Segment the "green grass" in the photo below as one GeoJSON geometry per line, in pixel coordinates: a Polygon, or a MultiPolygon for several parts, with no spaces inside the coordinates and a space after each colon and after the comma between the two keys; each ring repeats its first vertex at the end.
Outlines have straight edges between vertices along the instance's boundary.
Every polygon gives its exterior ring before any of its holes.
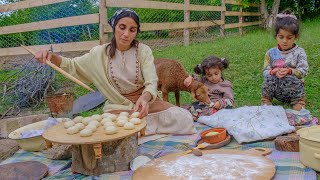
{"type": "MultiPolygon", "coordinates": [[[[213,55],[229,59],[230,63],[229,68],[224,71],[224,77],[232,82],[234,87],[236,107],[260,105],[261,87],[263,78],[262,75],[264,56],[267,50],[275,46],[277,42],[273,36],[272,32],[268,32],[264,30],[258,30],[249,32],[242,36],[229,36],[224,38],[220,38],[208,43],[201,43],[193,44],[187,47],[183,46],[174,46],[163,49],[162,50],[154,51],[155,58],[170,58],[180,60],[188,72],[192,73],[194,65],[200,63],[206,56],[213,55]]],[[[306,108],[316,117],[320,117],[320,112],[319,110],[320,104],[318,96],[320,91],[320,50],[320,45],[319,41],[320,37],[320,33],[318,33],[320,26],[320,19],[309,21],[302,24],[301,37],[297,40],[297,44],[304,48],[307,54],[309,66],[310,66],[309,73],[305,79],[305,85],[307,97],[307,104],[306,108]]],[[[183,94],[182,101],[184,103],[190,102],[190,98],[188,94],[183,94]]],[[[172,93],[170,98],[171,102],[174,102],[172,93]]]]}

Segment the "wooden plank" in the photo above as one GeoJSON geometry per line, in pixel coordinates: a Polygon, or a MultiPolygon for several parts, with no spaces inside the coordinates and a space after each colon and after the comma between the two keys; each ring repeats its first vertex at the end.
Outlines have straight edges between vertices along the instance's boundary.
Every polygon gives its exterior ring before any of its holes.
{"type": "MultiPolygon", "coordinates": [[[[225,35],[225,25],[224,27],[225,22],[225,18],[226,16],[225,15],[226,11],[221,11],[221,21],[224,22],[221,26],[220,24],[220,34],[223,38],[225,35]]],[[[226,10],[225,0],[221,0],[221,6],[225,8],[226,10]]]]}
{"type": "Polygon", "coordinates": [[[36,22],[23,24],[10,26],[0,27],[0,35],[7,34],[17,33],[22,32],[35,31],[39,30],[56,28],[63,27],[80,25],[85,24],[92,24],[99,23],[99,14],[91,14],[87,15],[77,16],[56,19],[36,22]]]}
{"type": "Polygon", "coordinates": [[[0,12],[16,11],[14,10],[16,10],[29,8],[42,6],[59,3],[69,1],[71,0],[26,0],[24,1],[23,1],[12,3],[0,5],[0,12]]]}
{"type": "MultiPolygon", "coordinates": [[[[240,1],[234,0],[226,0],[225,4],[226,3],[227,4],[240,5],[240,6],[244,4],[240,1]]],[[[247,4],[251,7],[260,7],[260,4],[253,3],[249,3],[247,4]]]]}
{"type": "Polygon", "coordinates": [[[239,15],[246,16],[259,16],[261,15],[260,12],[246,12],[232,11],[226,11],[225,14],[227,16],[241,16],[239,15]]]}
{"type": "MultiPolygon", "coordinates": [[[[182,29],[186,27],[189,28],[207,27],[211,26],[222,25],[224,21],[218,20],[214,21],[202,21],[190,22],[185,25],[185,23],[183,22],[179,22],[161,23],[141,23],[141,31],[150,31],[161,30],[178,29],[182,29]]],[[[105,29],[105,33],[113,32],[110,26],[108,25],[105,29]]]]}
{"type": "MultiPolygon", "coordinates": [[[[253,22],[246,22],[242,23],[242,27],[249,26],[258,25],[262,23],[261,21],[257,21],[253,22]]],[[[228,29],[232,28],[236,28],[240,27],[240,24],[238,23],[231,23],[229,24],[225,24],[225,28],[228,29]]]]}
{"type": "MultiPolygon", "coordinates": [[[[184,25],[185,23],[183,38],[184,36],[184,46],[188,46],[190,42],[190,31],[188,27],[187,26],[187,25],[190,21],[190,11],[188,10],[184,10],[184,25]]],[[[190,0],[184,0],[185,5],[186,9],[188,9],[190,5],[190,0]]]]}
{"type": "MultiPolygon", "coordinates": [[[[100,41],[98,40],[94,41],[76,42],[57,44],[52,44],[52,46],[55,52],[63,52],[82,51],[87,51],[100,44],[100,41]]],[[[0,49],[0,56],[22,55],[29,54],[24,48],[20,47],[15,47],[11,48],[4,48],[0,49]]],[[[51,47],[51,43],[50,45],[45,45],[27,46],[30,48],[36,50],[44,49],[48,49],[51,47]]]]}
{"type": "Polygon", "coordinates": [[[180,10],[199,11],[226,11],[225,7],[217,6],[193,5],[191,4],[185,8],[184,4],[180,3],[161,2],[157,1],[153,1],[135,0],[116,0],[118,1],[112,0],[106,0],[106,6],[109,7],[119,7],[138,8],[145,8],[156,9],[175,10],[180,10]]]}
{"type": "Polygon", "coordinates": [[[104,0],[100,0],[99,9],[99,34],[100,44],[105,44],[107,41],[107,35],[104,34],[104,28],[107,24],[107,14],[106,1],[104,0]]]}

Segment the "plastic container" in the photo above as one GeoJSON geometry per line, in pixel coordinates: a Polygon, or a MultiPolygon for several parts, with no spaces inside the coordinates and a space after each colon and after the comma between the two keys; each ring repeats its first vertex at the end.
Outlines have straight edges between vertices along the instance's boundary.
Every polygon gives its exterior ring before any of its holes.
{"type": "Polygon", "coordinates": [[[213,128],[206,130],[201,133],[201,137],[202,141],[207,143],[214,144],[222,141],[226,139],[227,135],[227,132],[225,128],[213,128]],[[214,135],[208,136],[206,136],[206,135],[211,132],[216,132],[219,133],[214,135]]]}

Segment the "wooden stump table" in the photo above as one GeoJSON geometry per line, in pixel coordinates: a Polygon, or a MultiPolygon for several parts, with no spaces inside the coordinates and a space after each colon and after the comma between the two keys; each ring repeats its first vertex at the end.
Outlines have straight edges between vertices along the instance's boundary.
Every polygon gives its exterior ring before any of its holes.
{"type": "Polygon", "coordinates": [[[138,132],[143,131],[146,126],[146,122],[145,119],[142,119],[142,123],[138,125],[137,124],[133,130],[126,130],[122,127],[118,127],[118,133],[111,135],[106,135],[102,126],[98,127],[97,131],[92,134],[94,135],[87,137],[81,137],[79,133],[71,135],[67,134],[67,130],[64,128],[63,123],[58,124],[48,129],[43,133],[43,137],[48,141],[55,143],[66,144],[72,144],[72,163],[71,168],[72,172],[77,173],[88,175],[100,175],[106,173],[110,173],[120,171],[125,171],[130,169],[129,165],[132,159],[133,159],[137,156],[138,142],[138,132]]]}

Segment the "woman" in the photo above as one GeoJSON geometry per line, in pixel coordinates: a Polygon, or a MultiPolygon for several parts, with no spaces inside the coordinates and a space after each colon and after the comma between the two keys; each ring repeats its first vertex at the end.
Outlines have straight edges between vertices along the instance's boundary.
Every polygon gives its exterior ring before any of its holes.
{"type": "Polygon", "coordinates": [[[53,63],[85,83],[93,83],[100,92],[108,99],[105,104],[104,112],[117,112],[127,110],[139,111],[142,117],[146,116],[147,122],[146,134],[166,133],[181,134],[191,134],[196,132],[193,123],[192,116],[188,111],[172,105],[157,98],[157,84],[158,80],[154,63],[154,58],[151,50],[148,46],[138,42],[135,38],[140,31],[140,24],[138,15],[134,11],[124,8],[117,10],[108,22],[112,28],[114,35],[110,43],[95,47],[88,53],[82,56],[71,59],[52,54],[45,50],[37,52],[36,58],[40,63],[45,63],[45,60],[49,60],[53,63]]]}

